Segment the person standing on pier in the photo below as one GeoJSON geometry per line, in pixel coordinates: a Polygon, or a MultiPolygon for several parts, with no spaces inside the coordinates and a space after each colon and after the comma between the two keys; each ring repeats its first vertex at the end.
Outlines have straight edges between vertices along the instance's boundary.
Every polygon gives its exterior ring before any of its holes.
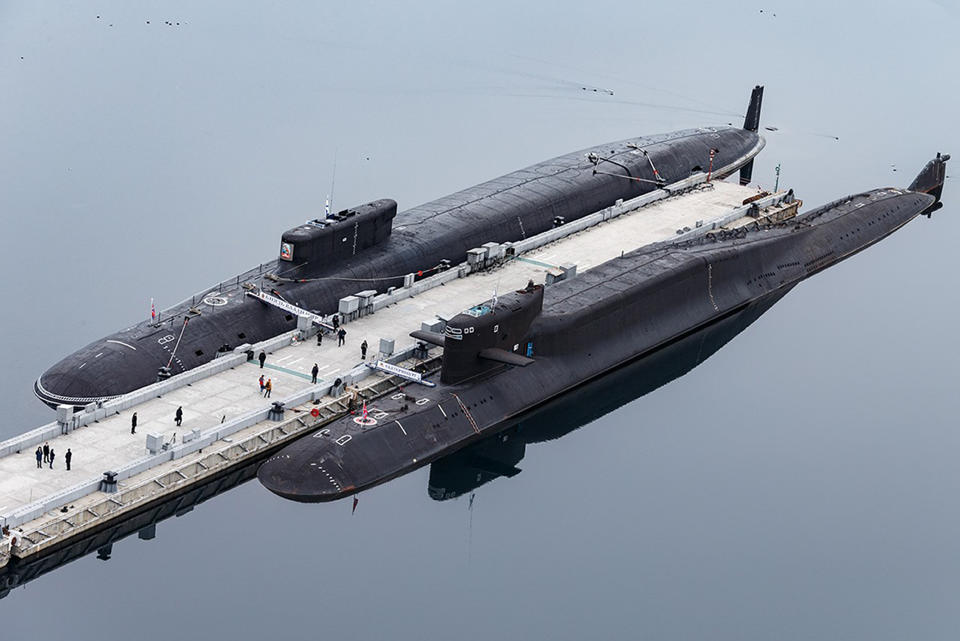
{"type": "Polygon", "coordinates": [[[362,360],[365,360],[368,347],[368,343],[365,339],[361,344],[360,349],[361,347],[361,356],[362,360]]]}
{"type": "Polygon", "coordinates": [[[312,384],[316,384],[318,378],[319,368],[317,363],[314,363],[313,367],[311,371],[312,377],[312,384]]]}
{"type": "Polygon", "coordinates": [[[265,386],[265,378],[261,373],[261,375],[258,380],[261,395],[263,395],[265,386]]]}
{"type": "Polygon", "coordinates": [[[338,347],[344,345],[345,341],[346,332],[344,328],[340,328],[337,333],[338,339],[338,347]]]}
{"type": "Polygon", "coordinates": [[[70,447],[65,454],[66,471],[70,471],[71,470],[71,466],[72,454],[70,447]]]}
{"type": "Polygon", "coordinates": [[[39,445],[38,447],[35,454],[36,454],[36,458],[37,468],[42,468],[42,449],[39,445]]]}
{"type": "Polygon", "coordinates": [[[317,345],[318,347],[322,346],[323,331],[324,330],[320,329],[317,334],[317,345]]]}
{"type": "Polygon", "coordinates": [[[135,434],[136,433],[137,421],[137,412],[134,412],[131,418],[131,434],[135,434]]]}
{"type": "Polygon", "coordinates": [[[272,387],[272,379],[267,379],[264,396],[265,398],[269,398],[271,397],[272,387]]]}
{"type": "Polygon", "coordinates": [[[50,448],[49,453],[49,468],[52,469],[54,461],[55,455],[53,448],[50,448]]]}
{"type": "Polygon", "coordinates": [[[264,351],[261,351],[258,357],[258,358],[261,370],[263,368],[266,360],[266,355],[264,351]]]}
{"type": "Polygon", "coordinates": [[[175,422],[178,427],[181,426],[182,421],[183,417],[183,413],[182,406],[181,406],[177,408],[175,415],[175,422]]]}
{"type": "Polygon", "coordinates": [[[43,446],[43,462],[48,462],[49,460],[50,449],[49,445],[46,441],[43,446]]]}

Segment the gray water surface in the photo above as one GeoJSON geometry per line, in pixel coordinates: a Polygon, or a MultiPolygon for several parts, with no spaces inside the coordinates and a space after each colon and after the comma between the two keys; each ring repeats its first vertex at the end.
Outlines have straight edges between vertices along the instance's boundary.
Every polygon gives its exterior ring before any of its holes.
{"type": "MultiPolygon", "coordinates": [[[[695,126],[739,122],[753,84],[766,85],[762,123],[773,127],[753,178],[772,188],[775,167],[809,207],[874,186],[905,186],[936,151],[960,153],[955,61],[960,58],[960,10],[955,2],[665,3],[204,3],[104,1],[0,4],[0,240],[3,439],[52,420],[30,389],[38,374],[66,353],[148,316],[151,297],[160,308],[275,255],[281,231],[321,213],[336,161],[334,208],[390,196],[406,208],[561,153],[604,141],[695,126]]],[[[441,502],[428,498],[426,468],[363,494],[354,515],[349,501],[309,506],[282,501],[252,481],[159,525],[155,540],[124,539],[105,562],[90,554],[16,589],[0,601],[0,635],[10,639],[329,638],[595,639],[954,639],[960,631],[960,489],[956,247],[960,230],[954,180],[947,180],[944,209],[799,287],[692,373],[557,440],[528,446],[517,476],[486,483],[470,497],[441,502]]]]}

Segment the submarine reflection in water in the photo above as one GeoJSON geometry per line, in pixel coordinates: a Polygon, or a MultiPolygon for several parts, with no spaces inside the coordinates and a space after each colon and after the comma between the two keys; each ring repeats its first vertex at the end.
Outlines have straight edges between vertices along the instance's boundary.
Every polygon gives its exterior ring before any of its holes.
{"type": "Polygon", "coordinates": [[[560,438],[688,373],[742,332],[786,294],[789,289],[762,299],[704,328],[689,334],[645,357],[586,384],[531,412],[500,432],[432,463],[429,474],[428,491],[430,497],[439,501],[455,498],[470,492],[499,477],[513,477],[521,471],[517,466],[524,457],[526,445],[560,438]]]}

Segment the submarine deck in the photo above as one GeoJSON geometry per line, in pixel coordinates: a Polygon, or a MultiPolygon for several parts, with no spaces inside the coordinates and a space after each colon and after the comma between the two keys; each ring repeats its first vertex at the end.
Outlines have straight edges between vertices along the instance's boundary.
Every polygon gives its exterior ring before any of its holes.
{"type": "MultiPolygon", "coordinates": [[[[410,332],[419,329],[422,321],[450,317],[501,292],[523,288],[529,279],[542,284],[550,273],[560,278],[560,265],[575,264],[579,273],[644,245],[736,223],[743,217],[743,201],[757,193],[754,189],[727,182],[698,182],[681,192],[632,210],[626,202],[623,213],[558,239],[563,226],[541,234],[540,247],[526,239],[527,251],[459,277],[441,274],[389,295],[378,295],[374,312],[345,322],[346,344],[338,348],[335,336],[326,336],[319,347],[313,338],[291,341],[293,332],[252,347],[270,352],[264,369],[255,361],[235,360],[230,366],[172,389],[146,393],[101,411],[97,418],[62,434],[39,428],[0,445],[0,523],[12,529],[0,542],[0,566],[12,556],[29,557],[133,510],[267,452],[346,413],[348,394],[328,395],[336,377],[355,385],[364,398],[376,398],[396,388],[403,380],[365,367],[360,358],[360,342],[369,343],[368,359],[376,359],[380,339],[394,339],[400,366],[425,365],[410,358],[410,332]],[[47,440],[57,454],[53,467],[36,467],[35,449],[47,440]],[[273,381],[273,398],[262,398],[257,380],[261,373],[273,381]],[[168,446],[147,453],[144,441],[152,433],[168,446]],[[101,482],[107,470],[122,471],[115,488],[101,482]],[[283,415],[268,415],[274,400],[287,403],[283,415]],[[71,471],[66,471],[63,457],[69,447],[73,453],[71,471]],[[318,384],[310,383],[313,363],[320,365],[318,384]],[[131,433],[131,415],[136,410],[139,419],[136,434],[131,433]],[[183,424],[176,427],[173,413],[183,407],[183,424]]],[[[437,370],[440,348],[432,347],[427,371],[437,370]]]]}

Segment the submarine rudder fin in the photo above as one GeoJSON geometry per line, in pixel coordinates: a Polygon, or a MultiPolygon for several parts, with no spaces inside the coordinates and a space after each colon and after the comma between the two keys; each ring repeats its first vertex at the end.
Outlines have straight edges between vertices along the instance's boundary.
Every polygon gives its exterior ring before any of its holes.
{"type": "Polygon", "coordinates": [[[911,191],[925,193],[934,196],[935,200],[935,204],[924,213],[928,214],[942,206],[939,202],[942,195],[943,186],[946,176],[946,163],[952,157],[948,154],[942,154],[938,152],[935,158],[928,162],[912,182],[907,189],[911,191]]]}
{"type": "MultiPolygon", "coordinates": [[[[759,131],[760,117],[764,87],[760,85],[756,85],[753,89],[744,122],[743,129],[755,133],[759,131]]],[[[740,185],[746,185],[751,183],[754,160],[751,158],[740,170],[740,185]]]]}

